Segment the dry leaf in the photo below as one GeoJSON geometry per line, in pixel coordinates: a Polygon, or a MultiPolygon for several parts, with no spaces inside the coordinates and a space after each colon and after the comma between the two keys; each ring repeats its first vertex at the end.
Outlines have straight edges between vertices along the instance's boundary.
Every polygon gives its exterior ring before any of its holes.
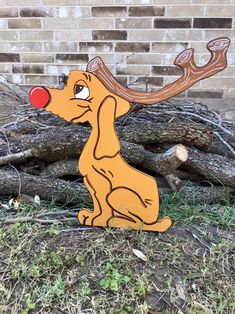
{"type": "Polygon", "coordinates": [[[35,195],[34,200],[35,204],[40,205],[40,197],[37,195],[35,195]]]}
{"type": "Polygon", "coordinates": [[[14,200],[13,198],[9,200],[9,206],[12,207],[14,200]]]}
{"type": "Polygon", "coordinates": [[[1,205],[4,209],[9,210],[11,208],[9,206],[5,204],[1,204],[1,205]]]}
{"type": "Polygon", "coordinates": [[[179,283],[176,283],[175,287],[176,285],[176,290],[179,296],[182,300],[186,300],[185,290],[183,286],[179,283]]]}
{"type": "Polygon", "coordinates": [[[147,257],[139,250],[135,249],[132,249],[134,254],[139,258],[144,261],[147,261],[147,257]]]}
{"type": "Polygon", "coordinates": [[[13,208],[16,210],[20,209],[19,208],[19,204],[20,204],[16,199],[13,203],[13,208]]]}

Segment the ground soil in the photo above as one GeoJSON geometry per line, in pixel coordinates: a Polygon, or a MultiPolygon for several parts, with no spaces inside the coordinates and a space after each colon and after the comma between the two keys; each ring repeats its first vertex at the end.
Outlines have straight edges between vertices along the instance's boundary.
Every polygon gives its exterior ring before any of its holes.
{"type": "MultiPolygon", "coordinates": [[[[168,199],[162,206],[164,212],[174,216],[174,224],[165,234],[99,228],[91,229],[76,225],[76,218],[68,224],[54,224],[46,225],[31,223],[2,224],[0,231],[0,313],[51,313],[55,314],[64,313],[144,313],[148,314],[167,313],[223,313],[231,314],[235,312],[235,272],[234,263],[235,243],[234,204],[220,205],[208,207],[183,205],[168,199]]],[[[54,205],[29,205],[21,204],[18,209],[2,207],[1,217],[32,215],[36,212],[51,210],[57,212],[60,208],[54,205]]],[[[7,204],[5,199],[2,204],[7,204]]]]}

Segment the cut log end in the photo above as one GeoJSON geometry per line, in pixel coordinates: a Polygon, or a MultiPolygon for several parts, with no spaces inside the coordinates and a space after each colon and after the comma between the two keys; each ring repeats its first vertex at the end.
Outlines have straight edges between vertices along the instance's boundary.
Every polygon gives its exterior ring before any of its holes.
{"type": "Polygon", "coordinates": [[[180,161],[185,162],[186,162],[186,161],[188,157],[188,152],[187,148],[183,145],[181,144],[179,144],[175,146],[175,152],[176,156],[180,161]]]}
{"type": "Polygon", "coordinates": [[[174,64],[180,66],[187,63],[188,62],[192,59],[194,52],[195,51],[191,48],[184,50],[183,52],[178,55],[174,62],[174,64]]]}
{"type": "Polygon", "coordinates": [[[229,46],[231,42],[229,38],[225,37],[221,37],[221,38],[214,39],[210,41],[207,45],[208,50],[210,51],[214,51],[214,52],[222,50],[229,47],[229,46]]]}
{"type": "Polygon", "coordinates": [[[88,63],[87,67],[87,71],[90,72],[96,71],[102,64],[102,59],[101,61],[100,57],[96,57],[94,58],[88,63]]]}

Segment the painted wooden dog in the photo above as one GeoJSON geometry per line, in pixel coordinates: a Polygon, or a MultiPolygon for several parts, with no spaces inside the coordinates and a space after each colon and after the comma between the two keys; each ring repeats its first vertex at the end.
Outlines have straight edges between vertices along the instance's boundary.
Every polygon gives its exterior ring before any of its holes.
{"type": "Polygon", "coordinates": [[[66,86],[62,89],[56,89],[40,87],[34,87],[30,92],[30,100],[33,105],[39,108],[44,107],[47,111],[51,112],[72,123],[78,123],[89,122],[92,128],[91,133],[78,162],[78,168],[84,179],[84,183],[91,195],[94,206],[93,210],[83,209],[78,213],[78,219],[81,224],[96,226],[126,227],[138,230],[155,231],[163,232],[169,228],[172,222],[168,216],[158,221],[159,207],[159,197],[156,182],[154,178],[133,168],[125,162],[120,154],[120,144],[115,129],[114,123],[115,119],[127,113],[130,108],[130,102],[136,102],[146,104],[152,104],[169,98],[185,90],[198,81],[213,75],[222,70],[226,67],[226,54],[230,41],[226,38],[220,38],[209,42],[207,46],[211,53],[211,60],[203,67],[196,66],[193,60],[193,49],[188,49],[182,52],[175,60],[175,64],[182,68],[184,74],[176,81],[166,86],[159,91],[150,93],[131,90],[118,83],[99,57],[90,61],[87,67],[87,71],[74,70],[70,72],[66,86]]]}

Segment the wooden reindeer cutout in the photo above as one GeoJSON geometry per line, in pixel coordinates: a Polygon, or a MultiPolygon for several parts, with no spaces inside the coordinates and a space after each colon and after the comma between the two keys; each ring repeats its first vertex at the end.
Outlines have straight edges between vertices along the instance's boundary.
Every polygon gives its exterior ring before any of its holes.
{"type": "Polygon", "coordinates": [[[86,72],[77,70],[70,71],[66,86],[62,89],[56,89],[40,87],[34,87],[30,92],[29,97],[32,104],[38,108],[42,108],[59,116],[69,122],[78,123],[89,122],[92,128],[91,133],[78,162],[79,171],[84,178],[84,183],[91,195],[94,206],[93,210],[83,209],[78,213],[78,219],[81,224],[95,226],[126,227],[141,230],[162,232],[168,229],[172,223],[169,216],[157,221],[159,210],[159,197],[155,179],[131,167],[125,162],[120,154],[120,143],[116,135],[114,123],[115,119],[130,111],[130,101],[145,104],[153,104],[169,98],[182,92],[200,80],[212,76],[227,67],[226,53],[230,43],[229,38],[218,38],[208,43],[207,47],[211,53],[211,59],[205,66],[201,67],[196,66],[193,60],[193,49],[188,49],[182,52],[175,60],[175,64],[182,68],[183,74],[179,79],[156,92],[151,93],[132,90],[119,84],[99,57],[95,58],[88,63],[86,72]]]}

